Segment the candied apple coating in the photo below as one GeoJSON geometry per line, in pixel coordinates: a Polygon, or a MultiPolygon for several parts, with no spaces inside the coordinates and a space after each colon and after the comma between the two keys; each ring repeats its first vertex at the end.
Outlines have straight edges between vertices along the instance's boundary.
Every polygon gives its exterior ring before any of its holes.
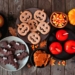
{"type": "Polygon", "coordinates": [[[38,50],[38,52],[37,50],[34,54],[34,60],[35,66],[42,66],[42,65],[46,66],[49,60],[50,57],[51,56],[43,51],[38,50]]]}

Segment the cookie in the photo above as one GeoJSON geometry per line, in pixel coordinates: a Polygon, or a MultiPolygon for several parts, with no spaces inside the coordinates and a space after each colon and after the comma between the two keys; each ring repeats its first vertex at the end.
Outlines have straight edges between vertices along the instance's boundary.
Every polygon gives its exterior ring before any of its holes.
{"type": "Polygon", "coordinates": [[[46,19],[46,12],[45,14],[44,10],[38,10],[36,11],[35,11],[34,15],[34,19],[38,21],[39,22],[45,21],[46,19]]]}
{"type": "Polygon", "coordinates": [[[9,50],[14,52],[15,51],[10,44],[6,41],[1,41],[0,43],[0,47],[5,48],[9,50]]]}
{"type": "Polygon", "coordinates": [[[38,26],[37,25],[37,30],[42,34],[44,35],[48,33],[49,33],[50,29],[50,25],[49,27],[48,23],[44,22],[40,22],[38,26]]]}
{"type": "Polygon", "coordinates": [[[13,65],[17,70],[19,67],[18,60],[17,59],[12,56],[14,55],[12,55],[8,56],[8,58],[9,64],[13,65]]]}
{"type": "Polygon", "coordinates": [[[17,42],[13,40],[13,41],[10,42],[10,44],[12,47],[13,48],[16,50],[26,50],[26,49],[25,45],[20,43],[21,42],[17,42]]]}
{"type": "Polygon", "coordinates": [[[4,48],[0,48],[0,54],[3,54],[4,56],[8,56],[12,54],[12,51],[10,51],[4,48]]]}
{"type": "Polygon", "coordinates": [[[6,57],[0,57],[0,63],[5,64],[3,65],[9,64],[8,58],[6,57]]]}
{"type": "Polygon", "coordinates": [[[19,35],[23,36],[27,35],[27,34],[29,31],[29,25],[25,23],[20,23],[22,24],[18,25],[17,32],[18,30],[19,35]]]}
{"type": "Polygon", "coordinates": [[[33,19],[34,20],[30,20],[28,23],[30,28],[30,31],[37,31],[37,27],[38,23],[37,21],[33,19]]]}
{"type": "Polygon", "coordinates": [[[20,21],[26,23],[32,19],[32,13],[28,11],[23,11],[25,12],[21,12],[20,17],[20,21]]]}
{"type": "Polygon", "coordinates": [[[24,51],[25,52],[19,53],[16,54],[16,58],[19,60],[21,60],[27,56],[28,56],[28,53],[24,51]]]}
{"type": "Polygon", "coordinates": [[[39,35],[37,33],[33,32],[31,32],[28,36],[28,40],[33,44],[38,44],[39,43],[41,39],[39,35]]]}

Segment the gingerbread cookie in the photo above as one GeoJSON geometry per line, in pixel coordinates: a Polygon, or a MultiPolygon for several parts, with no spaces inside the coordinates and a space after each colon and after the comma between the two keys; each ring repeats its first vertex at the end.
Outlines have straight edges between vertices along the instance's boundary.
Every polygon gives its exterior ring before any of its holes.
{"type": "Polygon", "coordinates": [[[8,56],[12,54],[12,51],[8,51],[10,50],[4,48],[0,48],[0,53],[4,55],[4,56],[8,56]]]}
{"type": "Polygon", "coordinates": [[[44,10],[38,10],[36,11],[35,11],[34,15],[34,19],[38,21],[39,22],[45,21],[46,19],[46,12],[45,14],[44,10]]]}
{"type": "Polygon", "coordinates": [[[19,24],[17,30],[20,35],[23,36],[27,35],[27,34],[29,31],[29,25],[25,23],[21,23],[20,26],[19,24]]]}
{"type": "Polygon", "coordinates": [[[37,25],[37,29],[40,33],[41,31],[41,34],[45,35],[45,34],[49,33],[50,29],[50,25],[49,27],[48,23],[44,22],[40,22],[38,26],[37,25]]]}
{"type": "Polygon", "coordinates": [[[16,50],[26,50],[26,49],[25,45],[20,43],[21,42],[17,42],[13,40],[13,41],[10,42],[10,43],[13,49],[14,48],[16,50]]]}
{"type": "Polygon", "coordinates": [[[37,27],[38,23],[37,21],[33,19],[34,20],[30,20],[28,23],[30,28],[30,31],[37,31],[37,27]]]}
{"type": "Polygon", "coordinates": [[[19,60],[21,60],[27,56],[28,56],[28,53],[24,51],[25,52],[19,53],[16,54],[16,58],[19,60]]]}
{"type": "Polygon", "coordinates": [[[23,11],[25,12],[21,12],[20,17],[20,21],[26,23],[32,19],[32,15],[31,12],[27,11],[23,11]]]}
{"type": "Polygon", "coordinates": [[[38,44],[39,43],[41,39],[39,35],[37,33],[33,32],[31,32],[28,36],[28,40],[33,44],[38,44]]]}

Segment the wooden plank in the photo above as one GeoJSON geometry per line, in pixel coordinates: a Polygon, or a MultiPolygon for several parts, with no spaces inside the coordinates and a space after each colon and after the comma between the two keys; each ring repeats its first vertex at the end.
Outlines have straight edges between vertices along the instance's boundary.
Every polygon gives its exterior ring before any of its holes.
{"type": "Polygon", "coordinates": [[[8,7],[9,3],[8,5],[9,1],[8,0],[4,0],[3,5],[3,11],[5,16],[8,17],[8,7]]]}
{"type": "MultiPolygon", "coordinates": [[[[44,9],[44,10],[47,14],[49,17],[51,13],[51,0],[38,0],[38,8],[43,9],[44,9]]],[[[37,75],[47,75],[45,74],[50,75],[50,66],[49,65],[44,68],[37,68],[37,75]]]]}
{"type": "Polygon", "coordinates": [[[22,75],[21,70],[14,72],[12,72],[12,75],[22,75]]]}
{"type": "Polygon", "coordinates": [[[22,10],[23,4],[23,0],[9,0],[9,16],[13,16],[14,19],[18,17],[21,10],[22,10]]]}
{"type": "Polygon", "coordinates": [[[65,5],[65,0],[52,0],[52,11],[55,12],[53,11],[58,11],[65,12],[65,7],[66,3],[65,5]]]}
{"type": "Polygon", "coordinates": [[[7,72],[7,75],[13,75],[12,72],[7,72]]]}
{"type": "MultiPolygon", "coordinates": [[[[5,1],[7,0],[3,1],[5,0],[0,0],[0,12],[1,12],[6,16],[5,14],[7,13],[5,11],[7,10],[8,12],[8,8],[6,2],[5,1]],[[6,5],[6,10],[5,8],[6,5]]],[[[6,71],[0,67],[0,75],[7,75],[7,71],[6,71]]],[[[7,1],[8,3],[8,0],[7,1]]]]}
{"type": "MultiPolygon", "coordinates": [[[[74,66],[75,62],[75,57],[71,58],[73,59],[67,60],[67,64],[65,68],[65,75],[69,75],[67,74],[71,75],[75,75],[75,69],[74,71],[75,68],[75,64],[74,66]]],[[[75,8],[75,0],[66,0],[66,13],[70,12],[68,11],[70,10],[74,8],[75,8]]],[[[75,27],[69,24],[68,23],[67,27],[73,30],[75,30],[75,27]]]]}
{"type": "MultiPolygon", "coordinates": [[[[52,12],[57,11],[61,12],[59,11],[64,12],[65,12],[66,8],[65,10],[65,0],[52,0],[52,12]]],[[[51,75],[64,75],[65,71],[64,67],[65,69],[65,67],[61,65],[62,66],[60,66],[56,64],[57,65],[51,66],[51,75]]]]}
{"type": "MultiPolygon", "coordinates": [[[[9,18],[9,25],[13,27],[15,27],[15,23],[17,18],[18,17],[20,12],[22,9],[23,4],[23,0],[9,0],[9,14],[8,12],[9,16],[8,14],[9,18]]],[[[21,75],[21,70],[20,70],[16,72],[8,72],[8,75],[21,75]]]]}
{"type": "MultiPolygon", "coordinates": [[[[30,8],[34,8],[37,7],[37,0],[24,0],[23,6],[23,10],[30,8]]],[[[36,75],[36,69],[33,65],[31,68],[29,68],[25,66],[22,70],[22,72],[23,74],[21,75],[36,75]]]]}
{"type": "MultiPolygon", "coordinates": [[[[66,0],[66,11],[67,15],[68,13],[71,9],[75,8],[75,0],[66,0]]],[[[75,26],[68,24],[67,27],[75,31],[75,26]]]]}
{"type": "Polygon", "coordinates": [[[0,66],[0,75],[4,74],[3,73],[3,70],[0,66]]]}
{"type": "Polygon", "coordinates": [[[50,75],[50,65],[47,66],[43,68],[37,68],[37,75],[50,75]]]}
{"type": "Polygon", "coordinates": [[[44,9],[48,16],[50,16],[51,12],[51,1],[53,0],[38,0],[38,8],[43,9],[44,9]]]}
{"type": "Polygon", "coordinates": [[[2,75],[7,75],[7,71],[3,69],[2,75]]]}
{"type": "Polygon", "coordinates": [[[55,65],[53,66],[51,66],[51,75],[64,75],[65,71],[64,67],[65,69],[65,67],[61,65],[62,66],[55,65]]]}
{"type": "Polygon", "coordinates": [[[75,8],[75,0],[66,0],[66,12],[67,12],[72,9],[75,8]]]}
{"type": "Polygon", "coordinates": [[[65,68],[65,75],[75,75],[75,57],[74,57],[71,59],[67,60],[67,62],[65,68]]]}
{"type": "Polygon", "coordinates": [[[24,10],[28,8],[33,8],[37,7],[37,0],[24,0],[24,4],[23,8],[24,10]]]}
{"type": "Polygon", "coordinates": [[[25,66],[22,70],[22,75],[37,75],[36,72],[36,67],[32,66],[33,67],[29,68],[25,66]]]}
{"type": "Polygon", "coordinates": [[[3,0],[0,0],[0,12],[3,12],[3,0]]]}

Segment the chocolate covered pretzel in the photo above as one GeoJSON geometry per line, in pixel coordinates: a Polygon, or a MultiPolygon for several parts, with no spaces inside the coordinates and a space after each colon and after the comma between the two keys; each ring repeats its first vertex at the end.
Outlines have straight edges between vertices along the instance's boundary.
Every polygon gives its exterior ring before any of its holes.
{"type": "Polygon", "coordinates": [[[3,48],[0,47],[0,54],[3,54],[4,56],[8,56],[12,54],[13,54],[12,51],[7,50],[9,49],[3,48]]]}
{"type": "Polygon", "coordinates": [[[0,43],[0,47],[5,48],[9,50],[14,52],[15,51],[10,44],[6,41],[1,41],[0,43]]]}
{"type": "Polygon", "coordinates": [[[24,51],[25,52],[18,53],[16,54],[16,58],[19,60],[21,60],[27,56],[28,56],[28,53],[24,51]]]}
{"type": "Polygon", "coordinates": [[[14,48],[16,50],[26,50],[26,49],[25,45],[20,43],[21,42],[17,42],[13,40],[13,41],[10,42],[10,43],[13,49],[14,48]]]}

